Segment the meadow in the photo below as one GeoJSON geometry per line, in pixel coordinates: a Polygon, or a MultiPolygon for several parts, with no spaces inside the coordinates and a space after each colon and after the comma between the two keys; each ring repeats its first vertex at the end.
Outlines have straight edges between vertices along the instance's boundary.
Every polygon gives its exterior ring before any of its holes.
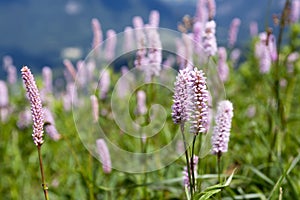
{"type": "Polygon", "coordinates": [[[159,12],[152,11],[147,20],[137,16],[133,18],[133,27],[128,26],[121,34],[109,29],[104,38],[99,18],[91,21],[91,31],[94,35],[91,51],[84,60],[62,60],[66,68],[57,77],[49,67],[44,67],[41,73],[33,72],[43,107],[43,142],[37,141],[37,136],[32,134],[37,122],[33,119],[36,115],[26,80],[24,66],[13,66],[13,58],[7,56],[3,58],[3,67],[8,79],[0,81],[0,199],[107,199],[277,199],[298,199],[300,195],[300,108],[298,104],[300,99],[299,81],[300,75],[300,0],[287,0],[280,14],[262,30],[257,30],[257,24],[253,22],[250,27],[252,37],[246,48],[239,49],[235,46],[240,22],[236,17],[228,28],[228,44],[222,47],[217,43],[225,38],[215,38],[215,30],[219,26],[214,21],[216,6],[214,1],[199,0],[195,16],[184,16],[176,31],[159,28],[159,12]],[[232,103],[231,116],[223,121],[220,102],[225,101],[232,103]],[[40,163],[42,159],[44,183],[41,179],[40,163]],[[21,67],[23,82],[20,78],[21,67]]]}

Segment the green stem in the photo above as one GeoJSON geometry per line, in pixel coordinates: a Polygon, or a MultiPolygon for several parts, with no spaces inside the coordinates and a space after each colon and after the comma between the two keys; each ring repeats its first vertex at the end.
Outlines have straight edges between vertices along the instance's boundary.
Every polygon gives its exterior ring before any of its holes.
{"type": "Polygon", "coordinates": [[[181,131],[183,139],[184,146],[185,150],[185,155],[187,164],[187,168],[189,180],[190,187],[191,199],[193,199],[193,190],[192,185],[191,174],[189,160],[187,145],[184,133],[184,123],[181,123],[180,126],[181,131]]]}
{"type": "Polygon", "coordinates": [[[90,200],[94,200],[94,196],[93,185],[93,158],[91,154],[89,154],[89,166],[90,174],[89,181],[90,179],[89,184],[89,194],[90,200]]]}
{"type": "Polygon", "coordinates": [[[37,146],[38,152],[39,162],[41,175],[42,183],[43,190],[44,192],[45,200],[49,200],[48,192],[48,188],[46,182],[45,183],[45,178],[43,166],[41,152],[41,145],[39,145],[37,146]]]}
{"type": "MultiPolygon", "coordinates": [[[[218,183],[221,183],[221,157],[222,153],[219,151],[217,155],[217,160],[218,174],[218,183]]],[[[222,199],[221,196],[221,192],[219,192],[218,197],[220,200],[222,199]]]]}

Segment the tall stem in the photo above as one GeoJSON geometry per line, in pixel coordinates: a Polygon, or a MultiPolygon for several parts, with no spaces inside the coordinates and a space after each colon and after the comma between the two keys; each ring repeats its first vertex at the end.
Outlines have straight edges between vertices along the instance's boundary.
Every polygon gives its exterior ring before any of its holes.
{"type": "MultiPolygon", "coordinates": [[[[222,152],[219,151],[217,154],[217,160],[218,174],[218,183],[221,183],[221,158],[222,152]]],[[[221,200],[221,193],[219,193],[218,198],[221,200]]]]}
{"type": "Polygon", "coordinates": [[[183,139],[184,146],[185,150],[185,155],[187,164],[187,168],[189,180],[190,187],[191,199],[193,199],[193,190],[192,183],[191,174],[189,161],[188,150],[186,141],[184,133],[184,123],[181,123],[180,126],[181,131],[183,139]]]}
{"type": "Polygon", "coordinates": [[[37,146],[38,152],[39,162],[41,175],[42,183],[43,190],[44,192],[45,200],[49,200],[48,192],[48,188],[45,181],[45,177],[44,172],[42,159],[41,152],[41,145],[39,145],[37,146]]]}
{"type": "MultiPolygon", "coordinates": [[[[190,160],[191,164],[192,182],[192,187],[195,192],[195,182],[194,167],[195,169],[194,162],[194,152],[195,146],[197,135],[194,135],[192,146],[191,161],[190,160]]],[[[201,143],[200,144],[201,146],[201,143]]]]}

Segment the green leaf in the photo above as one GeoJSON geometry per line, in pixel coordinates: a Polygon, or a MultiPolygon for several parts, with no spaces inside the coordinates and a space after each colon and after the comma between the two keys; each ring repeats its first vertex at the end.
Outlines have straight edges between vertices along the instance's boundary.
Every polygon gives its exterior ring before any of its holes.
{"type": "Polygon", "coordinates": [[[270,185],[274,185],[275,184],[274,181],[273,181],[268,177],[256,168],[251,166],[248,166],[250,170],[266,182],[270,184],[270,185]]]}

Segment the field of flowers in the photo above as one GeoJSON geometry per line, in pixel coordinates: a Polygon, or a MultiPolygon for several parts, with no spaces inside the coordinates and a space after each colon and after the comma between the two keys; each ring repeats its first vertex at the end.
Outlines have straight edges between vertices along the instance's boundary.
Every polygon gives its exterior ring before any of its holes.
{"type": "Polygon", "coordinates": [[[248,25],[252,39],[246,48],[240,49],[235,46],[241,21],[236,17],[228,28],[228,45],[218,46],[219,39],[215,35],[218,24],[214,21],[216,6],[214,0],[199,0],[195,16],[184,16],[176,31],[159,28],[159,13],[153,10],[147,20],[137,16],[132,19],[134,25],[125,28],[122,34],[109,29],[104,38],[99,20],[94,18],[91,23],[91,31],[94,35],[91,51],[84,60],[63,60],[65,69],[62,74],[55,74],[50,67],[44,67],[41,74],[31,71],[31,66],[14,66],[13,58],[7,55],[3,59],[3,69],[6,74],[6,80],[0,80],[0,199],[91,199],[226,199],[298,199],[300,195],[300,108],[298,104],[300,100],[300,21],[300,0],[287,0],[280,15],[273,16],[273,20],[262,30],[258,30],[256,21],[248,25]]]}

